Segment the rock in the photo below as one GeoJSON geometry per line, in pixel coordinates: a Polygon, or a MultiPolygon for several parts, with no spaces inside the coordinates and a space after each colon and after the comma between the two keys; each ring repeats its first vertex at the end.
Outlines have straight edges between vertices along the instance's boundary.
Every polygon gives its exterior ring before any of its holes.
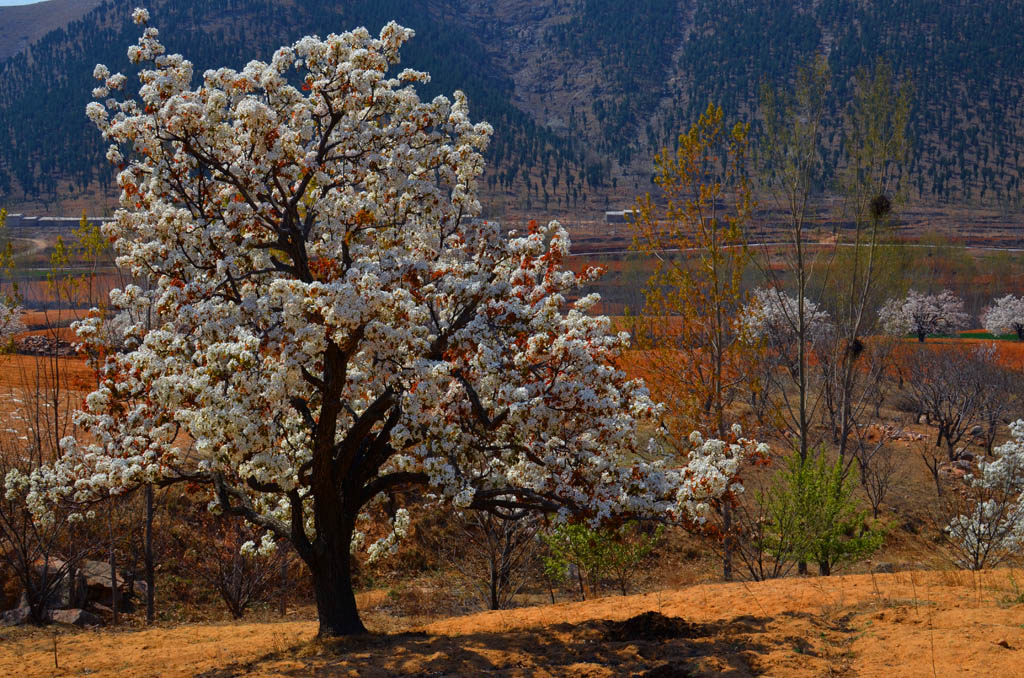
{"type": "MultiPolygon", "coordinates": [[[[82,562],[80,572],[84,581],[85,599],[86,603],[99,603],[109,607],[113,607],[113,598],[109,563],[99,561],[87,560],[82,562]]],[[[118,594],[119,608],[125,611],[126,584],[122,577],[116,576],[116,583],[118,594]]]]}
{"type": "Polygon", "coordinates": [[[970,462],[975,459],[975,455],[969,451],[964,449],[959,452],[957,456],[959,460],[970,462]]]}
{"type": "Polygon", "coordinates": [[[962,459],[958,459],[952,463],[953,468],[961,470],[966,472],[971,470],[971,466],[970,462],[962,459]]]}
{"type": "Polygon", "coordinates": [[[980,425],[976,425],[971,429],[970,434],[975,437],[982,436],[984,431],[980,425]]]}
{"type": "Polygon", "coordinates": [[[928,420],[926,415],[923,414],[918,416],[917,422],[918,424],[923,425],[927,424],[928,420]]]}
{"type": "Polygon", "coordinates": [[[30,610],[26,607],[19,607],[0,614],[0,626],[13,626],[22,625],[28,623],[30,619],[30,610]]]}
{"type": "Polygon", "coordinates": [[[145,581],[141,580],[136,580],[134,583],[134,594],[137,598],[141,600],[145,600],[147,596],[148,592],[148,585],[145,581]]]}
{"type": "Polygon", "coordinates": [[[96,626],[101,624],[100,618],[94,614],[78,608],[55,610],[49,611],[47,615],[49,620],[55,623],[67,624],[80,627],[89,626],[96,626]]]}
{"type": "Polygon", "coordinates": [[[53,338],[37,335],[30,335],[15,341],[18,352],[25,354],[52,356],[71,356],[76,353],[74,345],[61,339],[53,338]]]}
{"type": "MultiPolygon", "coordinates": [[[[81,603],[82,587],[82,581],[71,574],[67,563],[57,558],[51,558],[47,561],[39,560],[34,563],[34,571],[35,585],[41,587],[44,574],[48,582],[49,593],[45,603],[46,608],[58,609],[72,607],[81,603]]],[[[29,601],[25,591],[22,591],[18,607],[29,607],[29,601]]]]}

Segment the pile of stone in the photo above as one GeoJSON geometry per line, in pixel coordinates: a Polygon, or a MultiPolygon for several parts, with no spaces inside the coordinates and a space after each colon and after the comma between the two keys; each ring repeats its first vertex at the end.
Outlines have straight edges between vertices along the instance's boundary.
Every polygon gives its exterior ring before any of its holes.
{"type": "Polygon", "coordinates": [[[50,356],[55,355],[64,357],[75,355],[76,351],[73,345],[69,342],[57,338],[38,335],[29,335],[16,340],[16,348],[18,353],[32,355],[43,355],[50,356]]]}
{"type": "MultiPolygon", "coordinates": [[[[81,562],[77,568],[69,568],[63,561],[51,559],[47,567],[47,576],[55,578],[56,583],[49,598],[46,602],[45,619],[55,623],[70,624],[82,627],[103,625],[102,617],[111,613],[115,595],[119,610],[127,612],[133,608],[132,597],[145,595],[145,582],[137,582],[132,587],[119,575],[112,581],[109,563],[87,560],[81,562]]],[[[0,626],[9,626],[25,624],[31,622],[31,612],[26,595],[22,593],[17,607],[0,614],[0,626]]],[[[42,580],[44,564],[36,563],[36,576],[42,580]]]]}

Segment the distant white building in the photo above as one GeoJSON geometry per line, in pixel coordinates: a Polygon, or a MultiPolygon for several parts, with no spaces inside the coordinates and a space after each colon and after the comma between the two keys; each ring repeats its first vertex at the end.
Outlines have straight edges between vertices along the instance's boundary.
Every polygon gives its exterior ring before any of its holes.
{"type": "Polygon", "coordinates": [[[631,223],[635,216],[635,210],[622,210],[620,211],[605,211],[605,220],[607,224],[631,223]]]}

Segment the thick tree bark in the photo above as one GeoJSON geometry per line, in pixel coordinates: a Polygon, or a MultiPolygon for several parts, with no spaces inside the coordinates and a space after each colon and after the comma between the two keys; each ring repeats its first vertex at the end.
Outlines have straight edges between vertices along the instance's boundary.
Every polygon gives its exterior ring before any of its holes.
{"type": "Polygon", "coordinates": [[[312,559],[309,563],[317,605],[319,625],[318,636],[345,636],[368,633],[359,616],[352,583],[350,549],[353,526],[351,520],[337,520],[336,529],[320,535],[313,547],[312,559]]]}

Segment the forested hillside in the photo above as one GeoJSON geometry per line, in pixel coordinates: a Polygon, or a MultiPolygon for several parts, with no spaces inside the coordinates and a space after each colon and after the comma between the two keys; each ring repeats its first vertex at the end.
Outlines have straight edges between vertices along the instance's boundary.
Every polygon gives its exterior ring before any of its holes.
{"type": "MultiPolygon", "coordinates": [[[[462,89],[469,94],[475,118],[490,120],[497,130],[491,150],[487,194],[526,209],[600,208],[648,187],[652,154],[692,122],[709,100],[720,103],[732,117],[754,118],[761,84],[784,82],[817,52],[827,53],[834,80],[834,113],[826,153],[838,151],[843,107],[855,71],[883,58],[914,84],[914,159],[906,171],[911,199],[1019,208],[1022,194],[1020,156],[1024,138],[1024,14],[1018,1],[923,0],[810,2],[803,0],[639,0],[625,5],[614,0],[520,0],[484,4],[471,0],[354,0],[343,2],[296,2],[288,0],[156,0],[147,3],[169,48],[184,53],[201,69],[220,64],[240,66],[253,57],[267,59],[276,47],[309,33],[324,34],[366,24],[373,32],[391,18],[418,30],[406,53],[406,65],[429,71],[434,76],[425,96],[462,89]]],[[[137,35],[127,16],[139,0],[107,0],[83,18],[53,32],[0,65],[0,200],[9,205],[79,192],[110,191],[113,175],[103,160],[103,142],[84,117],[95,62],[121,68],[126,62],[124,51],[137,35]]]]}

